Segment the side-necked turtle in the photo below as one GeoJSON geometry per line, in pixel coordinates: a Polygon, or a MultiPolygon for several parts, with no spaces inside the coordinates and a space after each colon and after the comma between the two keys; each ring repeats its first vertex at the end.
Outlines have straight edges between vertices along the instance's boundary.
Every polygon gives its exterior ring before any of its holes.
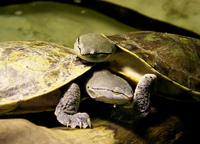
{"type": "MultiPolygon", "coordinates": [[[[139,113],[141,117],[147,115],[150,101],[149,98],[152,91],[157,95],[173,100],[180,101],[200,101],[200,40],[193,38],[172,34],[147,31],[143,32],[130,32],[130,33],[107,36],[100,34],[94,34],[92,33],[83,35],[78,38],[75,44],[75,52],[83,59],[90,62],[102,62],[107,61],[110,65],[109,69],[111,69],[123,75],[137,84],[135,91],[133,100],[134,102],[134,112],[139,113]]],[[[92,87],[96,85],[86,87],[88,92],[88,93],[97,99],[101,99],[101,95],[96,92],[95,88],[92,87]]]]}
{"type": "MultiPolygon", "coordinates": [[[[79,126],[84,128],[91,127],[89,115],[86,113],[77,113],[80,101],[80,90],[77,84],[73,83],[65,93],[63,98],[60,100],[61,96],[63,95],[59,89],[61,87],[67,84],[79,76],[91,69],[92,65],[82,63],[82,61],[75,55],[71,49],[52,43],[40,41],[11,41],[7,42],[0,42],[0,114],[10,114],[25,113],[51,110],[56,107],[57,103],[60,101],[55,111],[57,118],[62,124],[73,127],[79,126]]],[[[101,100],[108,103],[117,104],[122,104],[132,100],[133,94],[131,86],[123,79],[106,70],[95,71],[94,77],[98,76],[100,78],[98,83],[99,88],[103,85],[100,93],[106,93],[104,98],[101,100]]],[[[91,83],[87,82],[90,86],[91,83]]]]}

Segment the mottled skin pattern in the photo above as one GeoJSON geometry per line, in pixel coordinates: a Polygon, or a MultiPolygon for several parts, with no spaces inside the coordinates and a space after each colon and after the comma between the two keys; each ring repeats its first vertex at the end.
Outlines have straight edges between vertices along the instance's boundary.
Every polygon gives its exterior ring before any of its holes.
{"type": "Polygon", "coordinates": [[[56,107],[55,111],[55,115],[56,115],[58,121],[62,124],[67,126],[68,127],[74,128],[77,126],[81,127],[79,128],[84,128],[91,127],[91,124],[89,115],[87,113],[83,112],[82,113],[78,112],[79,105],[81,100],[80,97],[81,97],[80,90],[79,86],[75,83],[72,83],[69,88],[65,93],[56,107]]]}
{"type": "Polygon", "coordinates": [[[81,63],[77,56],[71,53],[69,49],[59,45],[47,42],[37,41],[12,41],[10,42],[1,42],[0,45],[0,106],[0,113],[8,112],[9,110],[13,110],[15,106],[19,104],[19,102],[24,102],[33,98],[42,96],[55,90],[68,83],[85,72],[89,70],[91,66],[86,65],[81,63]],[[12,105],[9,108],[8,105],[12,105]]]}
{"type": "Polygon", "coordinates": [[[130,33],[108,36],[108,38],[115,42],[118,45],[132,52],[137,54],[139,57],[143,59],[159,72],[163,74],[173,80],[191,89],[196,91],[200,91],[200,41],[196,39],[186,37],[178,35],[163,33],[151,32],[145,31],[147,32],[130,32],[130,33]]]}

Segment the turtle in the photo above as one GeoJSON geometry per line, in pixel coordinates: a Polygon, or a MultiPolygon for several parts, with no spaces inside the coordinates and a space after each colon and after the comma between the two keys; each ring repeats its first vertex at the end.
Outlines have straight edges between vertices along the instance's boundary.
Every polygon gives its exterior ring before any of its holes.
{"type": "MultiPolygon", "coordinates": [[[[150,95],[160,96],[173,101],[184,102],[200,102],[200,40],[195,38],[175,34],[158,32],[148,31],[141,31],[137,32],[130,32],[123,34],[118,34],[107,36],[103,34],[90,33],[79,36],[74,45],[75,53],[81,58],[87,61],[96,63],[105,61],[110,64],[106,67],[109,69],[117,72],[133,82],[136,86],[133,98],[133,111],[138,118],[147,116],[149,112],[150,102],[150,95]]],[[[101,100],[101,96],[95,89],[95,84],[99,84],[94,81],[92,86],[86,86],[89,95],[93,95],[93,98],[101,100]]]]}
{"type": "MultiPolygon", "coordinates": [[[[200,40],[193,38],[174,34],[157,32],[147,31],[141,31],[139,32],[131,32],[123,34],[119,34],[108,36],[101,34],[91,33],[82,35],[78,37],[74,45],[74,53],[80,58],[87,62],[96,63],[103,63],[107,69],[114,71],[129,80],[136,85],[134,93],[132,90],[126,90],[126,88],[131,89],[127,86],[123,87],[124,91],[122,92],[131,92],[126,94],[126,98],[117,99],[117,95],[122,94],[119,89],[121,82],[115,82],[119,84],[117,87],[109,87],[113,81],[114,77],[110,75],[105,76],[104,74],[96,72],[93,75],[86,84],[86,90],[89,96],[98,101],[113,104],[126,104],[128,99],[132,99],[131,103],[133,116],[135,117],[131,120],[136,121],[147,116],[150,111],[150,95],[157,95],[170,100],[182,102],[200,102],[200,40]],[[107,92],[114,92],[116,95],[107,92]]],[[[56,113],[58,121],[64,124],[69,124],[69,116],[62,112],[67,110],[71,105],[67,103],[73,99],[70,97],[66,97],[66,99],[60,102],[60,106],[56,108],[55,115],[56,113]]]]}
{"type": "MultiPolygon", "coordinates": [[[[89,71],[93,68],[94,64],[84,62],[76,55],[72,49],[54,43],[42,41],[7,41],[3,42],[0,42],[0,114],[19,114],[44,111],[55,110],[55,114],[60,123],[73,128],[78,127],[82,128],[91,127],[90,117],[86,112],[77,113],[80,101],[80,90],[78,85],[72,81],[78,77],[89,71]],[[64,86],[70,84],[68,89],[64,86]]],[[[91,80],[97,76],[102,78],[102,83],[99,83],[99,86],[103,85],[107,89],[102,89],[101,93],[106,93],[106,96],[101,101],[114,104],[121,104],[129,102],[132,100],[133,94],[132,88],[126,80],[116,75],[105,69],[99,69],[101,70],[96,70],[91,80]]],[[[91,81],[87,83],[91,86],[91,81]]]]}

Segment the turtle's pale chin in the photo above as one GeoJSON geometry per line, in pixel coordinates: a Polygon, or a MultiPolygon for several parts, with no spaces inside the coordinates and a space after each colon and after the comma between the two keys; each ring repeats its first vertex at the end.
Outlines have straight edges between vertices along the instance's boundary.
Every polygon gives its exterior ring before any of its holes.
{"type": "Polygon", "coordinates": [[[88,62],[96,63],[99,62],[103,62],[108,61],[106,60],[110,57],[111,53],[102,53],[98,54],[86,54],[84,55],[80,54],[77,56],[84,60],[88,62]]]}
{"type": "Polygon", "coordinates": [[[89,96],[91,96],[91,98],[92,98],[97,101],[98,101],[110,104],[125,105],[123,104],[131,103],[133,99],[133,96],[127,96],[123,94],[118,94],[114,95],[116,94],[112,95],[114,94],[104,95],[99,95],[94,93],[96,92],[91,92],[91,91],[89,92],[93,94],[89,96]]]}
{"type": "Polygon", "coordinates": [[[96,101],[100,101],[105,103],[112,104],[123,105],[131,102],[131,100],[129,99],[126,98],[128,97],[124,98],[109,98],[101,96],[102,97],[98,97],[94,98],[96,101]]]}

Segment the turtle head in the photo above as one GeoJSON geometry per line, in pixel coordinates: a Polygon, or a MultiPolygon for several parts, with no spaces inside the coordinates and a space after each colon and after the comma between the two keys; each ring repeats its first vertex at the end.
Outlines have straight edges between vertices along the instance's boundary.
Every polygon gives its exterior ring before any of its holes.
{"type": "Polygon", "coordinates": [[[85,60],[89,62],[102,62],[106,61],[107,58],[114,52],[115,48],[115,44],[112,42],[107,38],[101,34],[91,33],[87,34],[85,34],[78,37],[74,45],[74,50],[75,52],[80,58],[85,60]]]}

